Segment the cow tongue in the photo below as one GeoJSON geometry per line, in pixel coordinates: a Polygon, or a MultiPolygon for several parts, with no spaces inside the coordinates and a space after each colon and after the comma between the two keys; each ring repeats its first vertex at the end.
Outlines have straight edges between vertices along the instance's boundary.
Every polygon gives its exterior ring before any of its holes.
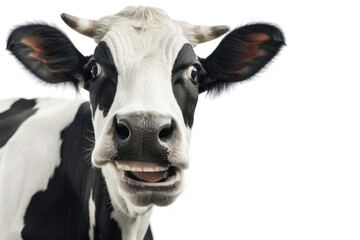
{"type": "Polygon", "coordinates": [[[167,169],[166,171],[154,172],[135,172],[131,171],[131,172],[134,176],[140,180],[153,183],[158,182],[163,179],[167,177],[168,173],[167,169]]]}

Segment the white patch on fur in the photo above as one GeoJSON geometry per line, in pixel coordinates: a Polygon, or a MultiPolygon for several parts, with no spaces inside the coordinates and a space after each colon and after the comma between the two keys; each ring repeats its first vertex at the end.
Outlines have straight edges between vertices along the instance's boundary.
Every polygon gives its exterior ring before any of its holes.
{"type": "Polygon", "coordinates": [[[93,199],[93,190],[91,189],[89,200],[89,232],[89,236],[90,240],[93,240],[94,238],[94,228],[96,223],[95,218],[95,214],[96,208],[95,203],[93,199]]]}
{"type": "Polygon", "coordinates": [[[35,107],[39,110],[33,115],[23,122],[17,131],[0,151],[0,204],[1,208],[0,215],[0,227],[1,239],[21,239],[21,232],[24,226],[24,217],[27,208],[33,195],[40,191],[46,190],[49,180],[53,176],[55,169],[60,163],[60,147],[61,143],[60,132],[72,122],[79,106],[83,102],[71,100],[39,99],[35,107]]]}
{"type": "Polygon", "coordinates": [[[112,212],[111,217],[118,223],[120,228],[121,228],[122,239],[125,240],[143,240],[147,230],[149,226],[150,216],[151,216],[151,212],[147,212],[146,214],[137,216],[135,217],[131,217],[124,214],[124,213],[120,211],[118,212],[112,212]]]}

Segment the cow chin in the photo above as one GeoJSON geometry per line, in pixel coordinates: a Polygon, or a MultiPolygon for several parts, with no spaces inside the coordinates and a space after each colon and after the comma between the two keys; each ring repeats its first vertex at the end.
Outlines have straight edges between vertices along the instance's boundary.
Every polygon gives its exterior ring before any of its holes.
{"type": "MultiPolygon", "coordinates": [[[[183,171],[175,167],[169,167],[166,171],[167,176],[158,181],[149,182],[138,177],[130,171],[122,170],[118,168],[117,164],[113,161],[104,166],[105,172],[103,170],[108,185],[110,182],[109,191],[114,193],[115,196],[122,197],[126,199],[136,206],[142,207],[154,205],[161,206],[166,206],[172,203],[180,195],[183,190],[183,171]]],[[[143,174],[137,174],[141,176],[143,174]]]]}
{"type": "Polygon", "coordinates": [[[156,154],[149,156],[143,161],[136,151],[132,154],[122,155],[122,153],[111,138],[105,136],[99,139],[92,152],[92,162],[95,167],[101,168],[110,192],[111,198],[124,198],[137,206],[147,206],[152,205],[165,206],[171,204],[181,193],[183,189],[183,171],[188,168],[189,157],[188,154],[188,141],[179,141],[173,149],[168,149],[167,156],[164,154],[156,154]]]}
{"type": "Polygon", "coordinates": [[[131,202],[137,206],[148,206],[153,204],[159,206],[166,206],[174,202],[176,198],[180,195],[183,189],[182,178],[182,171],[177,169],[176,169],[174,174],[168,181],[164,181],[153,183],[149,183],[136,180],[128,176],[128,172],[121,171],[120,175],[121,177],[120,186],[124,192],[126,196],[131,202]]]}

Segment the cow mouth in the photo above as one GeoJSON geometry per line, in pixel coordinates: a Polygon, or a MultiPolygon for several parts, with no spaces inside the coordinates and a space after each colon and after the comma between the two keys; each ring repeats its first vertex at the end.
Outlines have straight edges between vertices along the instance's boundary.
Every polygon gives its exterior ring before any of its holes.
{"type": "Polygon", "coordinates": [[[116,168],[122,173],[121,180],[125,183],[133,187],[140,187],[151,188],[156,187],[156,190],[160,190],[162,188],[172,187],[176,187],[180,182],[180,170],[174,166],[170,166],[162,165],[154,163],[136,162],[122,161],[115,161],[116,168]]]}

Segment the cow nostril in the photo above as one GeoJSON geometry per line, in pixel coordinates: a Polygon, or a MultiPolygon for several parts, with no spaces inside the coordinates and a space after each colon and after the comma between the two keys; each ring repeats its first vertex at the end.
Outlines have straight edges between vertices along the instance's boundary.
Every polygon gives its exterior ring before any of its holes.
{"type": "Polygon", "coordinates": [[[168,125],[164,126],[160,131],[159,133],[159,137],[160,141],[164,142],[171,138],[172,134],[173,136],[174,130],[174,124],[172,121],[170,125],[168,125]]]}
{"type": "Polygon", "coordinates": [[[130,132],[128,127],[125,123],[121,122],[116,124],[115,125],[115,130],[118,136],[121,140],[125,140],[130,137],[130,132]]]}

